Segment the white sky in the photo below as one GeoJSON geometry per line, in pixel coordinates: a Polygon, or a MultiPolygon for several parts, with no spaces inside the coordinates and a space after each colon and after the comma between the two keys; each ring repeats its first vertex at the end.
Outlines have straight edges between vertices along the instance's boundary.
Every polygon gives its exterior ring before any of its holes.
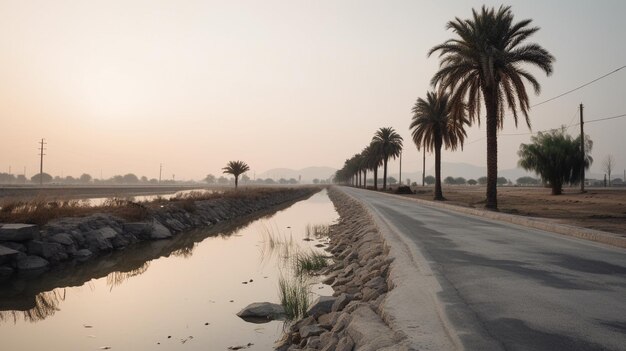
{"type": "MultiPolygon", "coordinates": [[[[404,171],[421,170],[421,162],[409,135],[410,109],[417,97],[424,96],[439,62],[436,57],[426,58],[427,50],[453,36],[444,25],[456,16],[466,18],[484,2],[460,1],[215,1],[21,1],[0,1],[0,171],[21,173],[26,166],[28,177],[38,171],[37,141],[43,137],[48,141],[45,170],[54,175],[80,175],[83,171],[98,177],[130,172],[158,178],[159,163],[164,163],[164,178],[201,179],[208,173],[219,174],[228,160],[245,160],[256,174],[275,167],[342,166],[343,161],[366,146],[377,128],[391,125],[405,138],[404,171]]],[[[545,100],[625,65],[626,1],[510,1],[517,20],[529,18],[542,29],[531,39],[550,51],[557,58],[551,78],[536,72],[543,89],[541,96],[532,96],[532,103],[545,100]]],[[[626,114],[625,69],[586,88],[530,111],[534,131],[566,125],[577,119],[577,104],[585,104],[585,120],[626,114]]],[[[623,135],[626,128],[626,118],[585,125],[594,142],[592,171],[599,173],[602,160],[609,152],[615,156],[618,174],[626,167],[623,135]]],[[[443,161],[486,165],[484,128],[472,127],[463,152],[444,153],[443,161]]],[[[499,169],[516,167],[518,144],[529,141],[529,136],[501,136],[499,144],[499,169]]],[[[523,121],[517,130],[509,118],[502,133],[527,133],[523,121]]]]}

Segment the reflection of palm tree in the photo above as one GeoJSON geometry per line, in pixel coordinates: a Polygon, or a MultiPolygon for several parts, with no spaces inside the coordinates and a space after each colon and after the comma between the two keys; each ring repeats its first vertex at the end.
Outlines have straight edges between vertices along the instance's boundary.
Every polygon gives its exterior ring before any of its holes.
{"type": "Polygon", "coordinates": [[[43,292],[36,295],[34,299],[35,306],[29,310],[21,311],[0,311],[0,321],[5,321],[12,320],[15,324],[21,316],[24,321],[35,323],[53,315],[59,310],[58,305],[65,300],[65,288],[62,289],[55,289],[51,291],[43,292]]]}
{"type": "Polygon", "coordinates": [[[528,118],[529,100],[523,80],[529,81],[537,94],[540,90],[540,85],[532,74],[522,69],[520,65],[526,63],[536,67],[550,75],[554,58],[549,52],[537,44],[522,44],[525,40],[538,31],[539,27],[528,27],[532,20],[514,23],[511,8],[503,5],[497,10],[483,6],[481,11],[473,10],[473,18],[464,20],[457,18],[453,21],[448,22],[448,28],[453,30],[458,36],[432,48],[428,55],[439,52],[441,57],[440,68],[432,79],[433,85],[439,84],[440,89],[453,91],[449,102],[458,107],[466,106],[470,122],[476,120],[480,122],[480,106],[483,99],[486,108],[487,160],[487,208],[497,209],[497,131],[503,127],[504,112],[507,106],[512,111],[514,120],[517,126],[518,106],[530,127],[530,122],[528,118]]]}
{"type": "Polygon", "coordinates": [[[238,185],[238,179],[240,175],[250,170],[249,166],[244,162],[242,161],[229,161],[226,166],[226,167],[223,168],[223,173],[232,174],[235,178],[235,186],[237,189],[238,185]]]}
{"type": "Polygon", "coordinates": [[[372,140],[372,142],[382,159],[384,169],[383,190],[386,190],[387,178],[387,164],[390,157],[394,159],[399,156],[402,149],[402,138],[391,126],[386,128],[380,128],[375,134],[372,140]]]}
{"type": "Polygon", "coordinates": [[[412,110],[413,116],[410,126],[412,133],[413,140],[419,150],[422,145],[429,152],[434,150],[435,156],[435,187],[434,200],[444,200],[441,185],[441,150],[442,146],[448,149],[455,150],[458,146],[462,147],[466,134],[464,127],[467,122],[464,116],[453,116],[453,111],[449,102],[449,94],[444,92],[436,93],[428,91],[426,100],[418,98],[412,110]]]}

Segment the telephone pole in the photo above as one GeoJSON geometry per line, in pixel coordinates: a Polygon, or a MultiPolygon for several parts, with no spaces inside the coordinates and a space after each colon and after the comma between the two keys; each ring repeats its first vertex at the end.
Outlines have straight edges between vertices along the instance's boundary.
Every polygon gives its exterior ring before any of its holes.
{"type": "Polygon", "coordinates": [[[583,124],[584,126],[583,115],[583,105],[581,102],[580,107],[580,131],[581,163],[580,175],[581,181],[581,193],[585,193],[585,169],[584,165],[585,157],[585,150],[584,131],[583,124]]]}
{"type": "Polygon", "coordinates": [[[161,182],[162,168],[162,164],[160,164],[159,179],[159,183],[158,181],[159,185],[161,182]]]}
{"type": "Polygon", "coordinates": [[[40,142],[40,155],[39,153],[40,159],[40,185],[44,184],[43,183],[43,162],[44,150],[46,150],[46,148],[44,148],[44,145],[47,144],[44,140],[43,137],[40,142]]]}
{"type": "Polygon", "coordinates": [[[400,151],[399,164],[399,186],[403,185],[402,184],[402,150],[400,151]]]}
{"type": "Polygon", "coordinates": [[[426,149],[424,144],[423,153],[423,165],[422,182],[422,186],[425,186],[425,155],[426,149]]]}

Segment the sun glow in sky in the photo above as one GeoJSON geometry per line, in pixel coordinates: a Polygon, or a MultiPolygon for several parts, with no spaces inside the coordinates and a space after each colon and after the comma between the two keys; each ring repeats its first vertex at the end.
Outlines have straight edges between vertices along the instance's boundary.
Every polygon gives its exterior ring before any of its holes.
{"type": "MultiPolygon", "coordinates": [[[[160,163],[164,163],[164,175],[176,174],[176,179],[200,179],[209,173],[218,174],[228,160],[245,160],[257,174],[274,167],[301,168],[309,166],[342,167],[343,161],[366,146],[377,128],[391,125],[405,138],[404,169],[411,171],[422,169],[418,154],[409,138],[410,109],[417,96],[424,96],[439,62],[436,57],[427,58],[427,50],[453,36],[444,25],[456,16],[467,18],[483,2],[399,1],[55,1],[0,1],[0,171],[20,172],[26,167],[28,177],[38,171],[37,141],[47,138],[46,170],[53,175],[79,175],[85,171],[97,177],[131,172],[157,178],[160,163]]],[[[557,59],[551,78],[533,70],[543,88],[541,96],[532,96],[531,104],[550,98],[626,64],[624,41],[626,3],[621,1],[511,1],[516,19],[530,18],[542,29],[531,39],[548,49],[557,59]]],[[[530,111],[534,131],[571,124],[577,117],[576,107],[583,102],[588,120],[626,113],[624,94],[625,70],[591,86],[530,111]]],[[[601,161],[609,152],[615,156],[618,170],[626,167],[623,136],[625,118],[588,125],[587,131],[595,142],[593,171],[599,173],[601,161]]],[[[443,153],[443,161],[485,165],[484,125],[472,127],[463,152],[443,153]]],[[[518,144],[529,141],[528,135],[500,137],[500,169],[516,167],[518,144]]],[[[517,130],[509,119],[502,134],[525,133],[529,131],[522,122],[517,130]]]]}

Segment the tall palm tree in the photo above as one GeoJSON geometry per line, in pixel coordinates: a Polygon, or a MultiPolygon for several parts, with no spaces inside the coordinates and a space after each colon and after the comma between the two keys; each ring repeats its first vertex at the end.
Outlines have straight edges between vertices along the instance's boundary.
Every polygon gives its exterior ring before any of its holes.
{"type": "Polygon", "coordinates": [[[483,6],[480,11],[473,10],[473,18],[464,20],[457,18],[447,23],[447,28],[457,33],[456,37],[432,48],[428,55],[439,52],[440,67],[431,82],[444,90],[453,91],[449,101],[459,109],[466,106],[470,122],[476,121],[480,124],[480,107],[483,100],[486,108],[487,162],[487,208],[497,209],[497,131],[502,128],[506,106],[512,112],[516,127],[518,119],[518,107],[525,118],[527,124],[530,128],[530,121],[528,117],[529,100],[523,80],[531,84],[536,94],[540,93],[540,85],[533,75],[521,68],[522,63],[537,67],[550,76],[554,57],[546,50],[536,43],[525,43],[525,40],[538,31],[539,27],[529,27],[531,20],[527,19],[514,23],[513,15],[509,6],[500,6],[497,10],[483,6]]]}
{"type": "Polygon", "coordinates": [[[366,160],[367,164],[367,168],[373,172],[374,184],[374,190],[378,190],[378,168],[383,164],[382,152],[379,151],[379,145],[373,142],[365,148],[368,149],[366,160]]]}
{"type": "Polygon", "coordinates": [[[427,92],[426,99],[418,98],[412,109],[413,115],[410,127],[412,131],[412,138],[418,149],[422,146],[428,151],[434,151],[435,155],[435,185],[434,200],[444,200],[441,184],[441,147],[455,151],[460,145],[461,149],[466,136],[465,126],[468,122],[464,115],[454,116],[453,112],[462,110],[453,110],[449,100],[450,94],[440,90],[439,93],[431,92],[427,92]]]}
{"type": "Polygon", "coordinates": [[[383,163],[383,170],[384,174],[383,183],[383,190],[387,190],[387,168],[388,160],[390,157],[394,159],[399,156],[402,149],[402,144],[403,138],[398,134],[395,131],[392,127],[388,127],[384,128],[380,128],[375,134],[372,141],[376,145],[376,149],[382,157],[383,163]]]}
{"type": "Polygon", "coordinates": [[[242,161],[229,161],[226,166],[226,167],[223,168],[223,173],[228,174],[232,174],[235,178],[235,186],[237,189],[238,185],[238,179],[240,175],[250,170],[249,166],[244,162],[242,161]]]}

